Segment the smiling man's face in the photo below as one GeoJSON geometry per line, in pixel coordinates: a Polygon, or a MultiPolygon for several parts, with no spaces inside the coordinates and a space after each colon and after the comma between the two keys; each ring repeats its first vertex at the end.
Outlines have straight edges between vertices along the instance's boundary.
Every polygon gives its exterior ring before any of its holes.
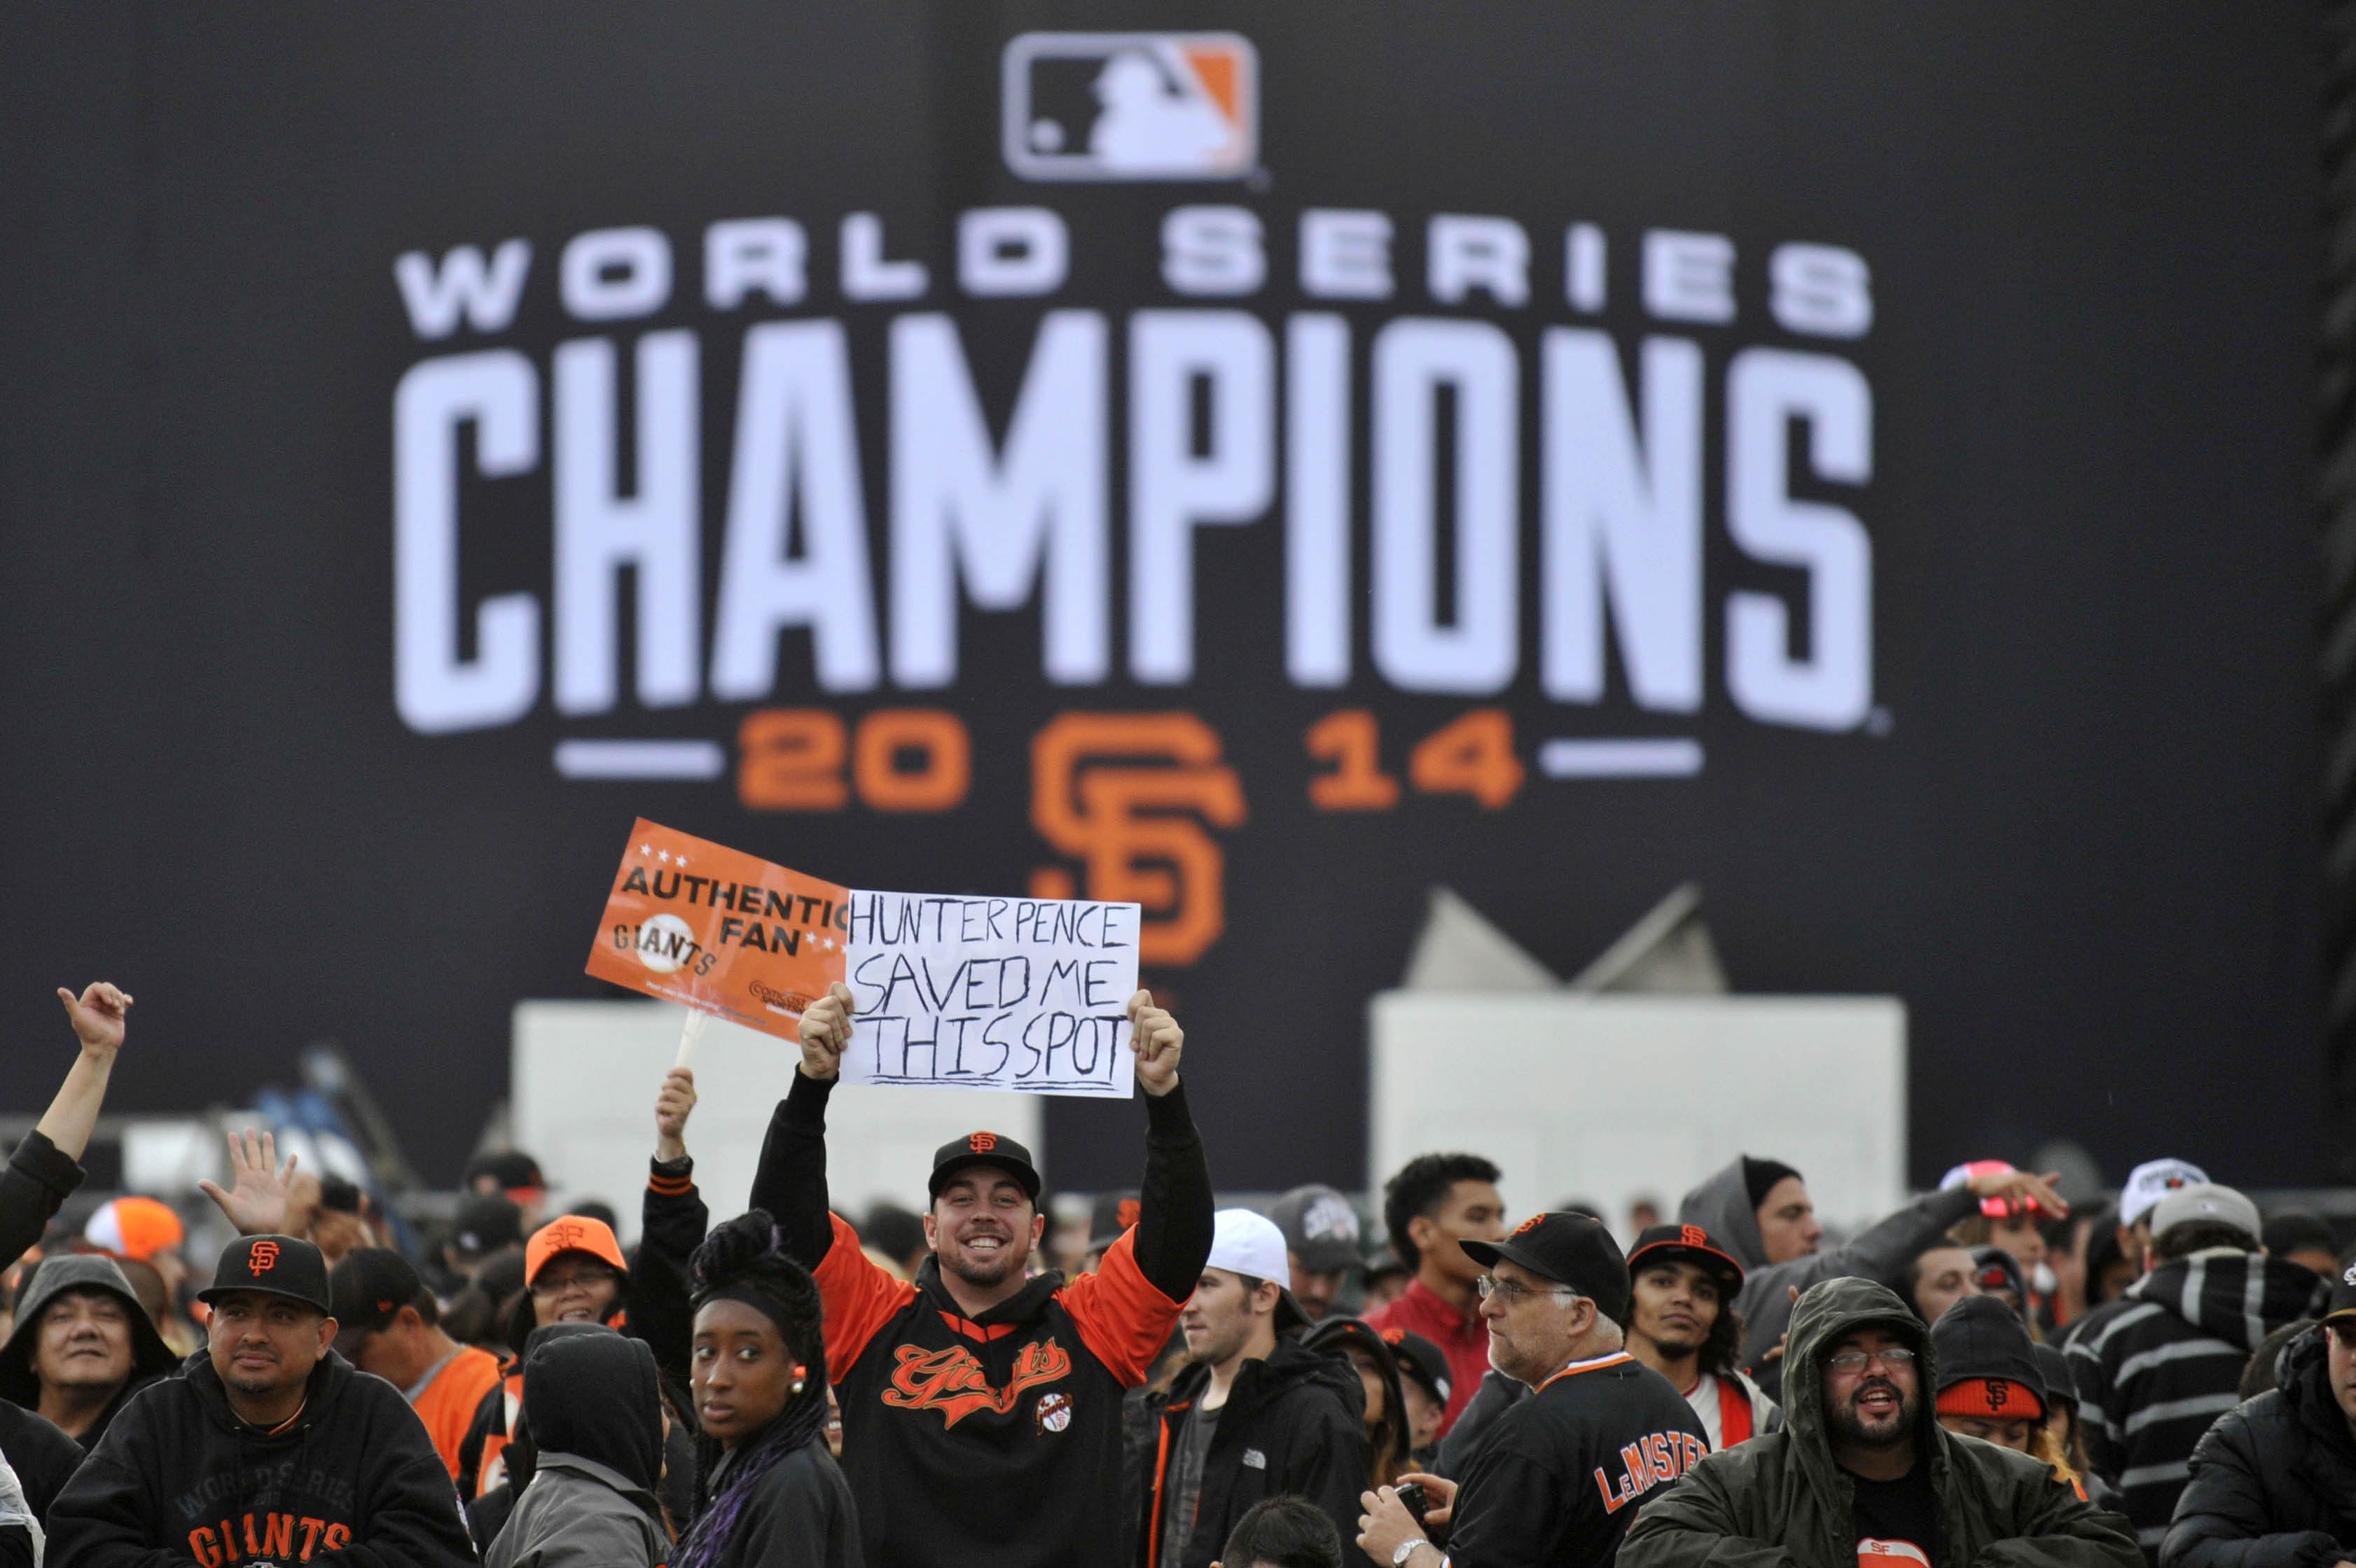
{"type": "Polygon", "coordinates": [[[940,1270],[976,1288],[990,1289],[1022,1278],[1044,1229],[1044,1220],[1020,1180],[997,1168],[977,1165],[953,1172],[942,1186],[926,1226],[940,1270]]]}
{"type": "Polygon", "coordinates": [[[130,1379],[134,1362],[131,1315],[134,1308],[109,1290],[72,1288],[44,1307],[36,1343],[34,1369],[40,1382],[60,1388],[92,1388],[118,1386],[130,1379]]]}
{"type": "Polygon", "coordinates": [[[1867,1450],[1895,1448],[1911,1440],[1922,1407],[1920,1372],[1907,1340],[1892,1329],[1868,1327],[1842,1338],[1826,1357],[1822,1370],[1824,1406],[1836,1447],[1846,1445],[1867,1450]],[[1839,1365],[1850,1357],[1863,1357],[1862,1365],[1839,1365]],[[1885,1359],[1891,1350],[1904,1353],[1902,1361],[1885,1359]]]}

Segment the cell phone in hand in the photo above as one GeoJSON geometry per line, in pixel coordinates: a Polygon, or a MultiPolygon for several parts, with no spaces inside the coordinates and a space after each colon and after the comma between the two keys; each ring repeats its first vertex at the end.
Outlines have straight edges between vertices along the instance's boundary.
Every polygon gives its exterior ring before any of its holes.
{"type": "Polygon", "coordinates": [[[1401,1505],[1407,1509],[1419,1528],[1423,1527],[1430,1501],[1426,1489],[1420,1482],[1408,1482],[1396,1488],[1396,1495],[1401,1505]]]}

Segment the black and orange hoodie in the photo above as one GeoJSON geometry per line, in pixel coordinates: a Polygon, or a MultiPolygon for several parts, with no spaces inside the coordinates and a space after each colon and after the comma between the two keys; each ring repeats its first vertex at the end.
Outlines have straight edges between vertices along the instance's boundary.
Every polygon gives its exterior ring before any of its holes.
{"type": "Polygon", "coordinates": [[[145,1568],[165,1562],[202,1565],[324,1563],[362,1568],[452,1568],[476,1561],[451,1479],[424,1427],[398,1389],[359,1372],[331,1350],[313,1371],[302,1412],[286,1425],[265,1433],[235,1416],[207,1352],[190,1357],[181,1376],[151,1383],[133,1398],[50,1507],[47,1560],[82,1568],[145,1568]]]}
{"type": "Polygon", "coordinates": [[[825,1303],[827,1363],[843,1414],[842,1467],[851,1482],[867,1563],[877,1568],[1104,1568],[1130,1562],[1136,1521],[1123,1516],[1121,1403],[1164,1346],[1207,1258],[1213,1232],[1213,1195],[1201,1143],[1180,1087],[1159,1098],[1142,1094],[1149,1122],[1139,1221],[1110,1247],[1098,1271],[1070,1279],[1051,1271],[978,1318],[966,1317],[928,1258],[911,1285],[868,1261],[851,1227],[828,1212],[823,1113],[832,1085],[798,1073],[772,1119],[751,1200],[776,1219],[791,1253],[814,1273],[825,1303]]]}

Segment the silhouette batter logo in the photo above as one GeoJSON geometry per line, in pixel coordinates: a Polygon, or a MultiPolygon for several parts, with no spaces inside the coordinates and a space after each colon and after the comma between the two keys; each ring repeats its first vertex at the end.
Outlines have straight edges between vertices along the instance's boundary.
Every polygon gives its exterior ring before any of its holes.
{"type": "Polygon", "coordinates": [[[1215,180],[1244,177],[1258,167],[1258,60],[1250,41],[1233,33],[1028,33],[1009,43],[1002,62],[1002,143],[1008,166],[1018,175],[1040,180],[1215,180]]]}

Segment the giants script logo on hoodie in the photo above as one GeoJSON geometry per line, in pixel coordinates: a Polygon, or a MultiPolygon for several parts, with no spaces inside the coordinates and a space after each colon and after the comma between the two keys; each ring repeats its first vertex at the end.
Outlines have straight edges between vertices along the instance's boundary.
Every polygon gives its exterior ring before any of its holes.
{"type": "Polygon", "coordinates": [[[1005,1390],[992,1390],[979,1359],[962,1346],[935,1351],[905,1343],[895,1349],[898,1365],[881,1398],[885,1404],[910,1410],[937,1410],[943,1415],[946,1428],[952,1428],[969,1413],[987,1409],[1004,1414],[1013,1410],[1018,1396],[1028,1389],[1062,1380],[1073,1370],[1070,1356],[1052,1339],[1024,1347],[1005,1390]]]}
{"type": "Polygon", "coordinates": [[[202,1568],[218,1568],[250,1558],[309,1562],[316,1551],[337,1552],[350,1543],[351,1527],[342,1522],[285,1513],[248,1511],[241,1516],[241,1539],[235,1520],[218,1520],[219,1535],[212,1527],[198,1527],[189,1535],[190,1551],[202,1568]]]}

